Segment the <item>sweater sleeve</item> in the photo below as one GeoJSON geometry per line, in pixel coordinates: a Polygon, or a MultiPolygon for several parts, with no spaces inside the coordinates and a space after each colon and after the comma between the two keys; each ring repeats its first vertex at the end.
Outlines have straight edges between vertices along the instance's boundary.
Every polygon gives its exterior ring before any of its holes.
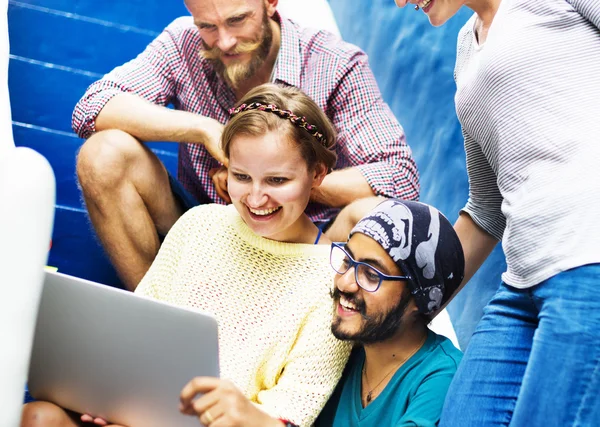
{"type": "Polygon", "coordinates": [[[351,344],[338,340],[331,334],[332,304],[330,298],[324,296],[323,302],[310,313],[301,329],[284,365],[283,371],[275,387],[259,392],[257,399],[260,408],[274,417],[286,419],[300,426],[308,426],[312,425],[333,391],[340,378],[350,353],[351,344]]]}
{"type": "Polygon", "coordinates": [[[596,28],[600,29],[600,2],[597,0],[567,0],[578,13],[592,23],[596,28]]]}
{"type": "Polygon", "coordinates": [[[467,133],[463,130],[469,186],[469,199],[462,211],[469,214],[475,223],[488,233],[497,239],[501,240],[506,224],[506,220],[501,210],[501,207],[503,199],[497,183],[497,178],[495,174],[481,149],[480,145],[467,133]]]}

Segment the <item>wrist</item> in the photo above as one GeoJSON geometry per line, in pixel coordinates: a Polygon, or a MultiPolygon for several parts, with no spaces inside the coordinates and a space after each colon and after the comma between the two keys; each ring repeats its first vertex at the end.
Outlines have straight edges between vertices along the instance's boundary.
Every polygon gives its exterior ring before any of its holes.
{"type": "Polygon", "coordinates": [[[324,193],[323,189],[321,184],[321,186],[315,187],[311,190],[310,199],[310,201],[314,203],[318,203],[328,205],[330,204],[325,201],[327,201],[327,197],[324,193]]]}

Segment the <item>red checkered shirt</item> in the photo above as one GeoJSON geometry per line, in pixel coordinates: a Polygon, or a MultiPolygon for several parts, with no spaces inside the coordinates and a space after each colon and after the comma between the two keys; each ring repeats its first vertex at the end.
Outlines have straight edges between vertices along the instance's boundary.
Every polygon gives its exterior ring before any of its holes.
{"type": "MultiPolygon", "coordinates": [[[[273,81],[298,87],[310,96],[326,113],[338,131],[337,151],[338,157],[336,169],[355,167],[359,169],[376,194],[407,199],[417,199],[419,190],[418,172],[402,128],[382,97],[369,65],[367,56],[363,51],[327,32],[301,28],[291,21],[276,15],[281,25],[281,44],[273,75],[273,81]]],[[[163,105],[171,104],[177,109],[193,112],[225,123],[229,119],[228,111],[236,102],[234,93],[216,74],[210,64],[198,55],[201,39],[191,17],[183,17],[175,20],[135,59],[115,69],[98,81],[92,84],[75,107],[72,120],[73,129],[83,139],[95,132],[95,118],[113,96],[123,92],[134,93],[156,104],[163,105]]],[[[178,178],[187,190],[198,198],[223,203],[216,193],[207,171],[219,165],[200,144],[180,144],[178,178]]],[[[332,217],[338,210],[313,203],[306,209],[313,222],[332,217]]]]}

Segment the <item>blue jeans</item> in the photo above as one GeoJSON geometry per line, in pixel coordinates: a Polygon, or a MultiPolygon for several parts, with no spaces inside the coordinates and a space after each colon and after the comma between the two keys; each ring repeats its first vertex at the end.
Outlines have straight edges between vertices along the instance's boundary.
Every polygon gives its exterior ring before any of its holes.
{"type": "Polygon", "coordinates": [[[440,423],[444,427],[483,427],[492,426],[533,427],[600,426],[600,264],[591,264],[563,272],[531,288],[517,289],[503,283],[484,311],[484,315],[473,336],[448,392],[440,423]]]}

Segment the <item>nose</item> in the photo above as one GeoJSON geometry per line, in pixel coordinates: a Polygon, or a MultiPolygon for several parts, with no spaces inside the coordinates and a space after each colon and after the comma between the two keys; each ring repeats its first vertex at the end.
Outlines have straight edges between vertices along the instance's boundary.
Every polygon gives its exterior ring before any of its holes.
{"type": "Polygon", "coordinates": [[[236,37],[232,35],[230,31],[226,28],[220,28],[218,33],[218,37],[217,46],[220,50],[226,53],[230,51],[236,45],[237,41],[236,37]]]}
{"type": "Polygon", "coordinates": [[[267,197],[263,190],[259,184],[254,184],[251,189],[249,194],[247,198],[247,204],[254,208],[258,208],[264,205],[266,202],[267,197]]]}
{"type": "Polygon", "coordinates": [[[351,267],[343,274],[336,274],[334,280],[334,284],[340,291],[348,293],[354,293],[358,291],[360,286],[356,283],[355,272],[355,268],[351,267]]]}

